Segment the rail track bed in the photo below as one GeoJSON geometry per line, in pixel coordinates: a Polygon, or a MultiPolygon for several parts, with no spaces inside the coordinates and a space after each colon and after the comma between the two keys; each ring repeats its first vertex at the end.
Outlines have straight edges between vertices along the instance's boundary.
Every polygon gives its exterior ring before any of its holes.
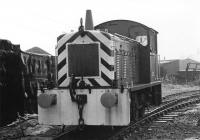
{"type": "Polygon", "coordinates": [[[141,126],[139,130],[134,132],[131,137],[127,139],[134,140],[138,139],[153,140],[173,139],[180,140],[199,140],[200,138],[200,132],[199,134],[200,126],[200,104],[194,104],[194,105],[176,110],[166,114],[156,119],[150,123],[146,125],[141,126]]]}

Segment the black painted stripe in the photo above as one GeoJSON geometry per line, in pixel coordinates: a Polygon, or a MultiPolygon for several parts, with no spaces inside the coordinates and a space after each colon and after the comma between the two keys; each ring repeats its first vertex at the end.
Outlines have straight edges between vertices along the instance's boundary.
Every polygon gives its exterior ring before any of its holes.
{"type": "MultiPolygon", "coordinates": [[[[58,81],[58,85],[59,85],[67,78],[67,74],[64,74],[58,81]]],[[[77,85],[77,84],[80,79],[75,79],[75,85],[77,85]]]]}
{"type": "Polygon", "coordinates": [[[59,39],[63,39],[61,38],[66,34],[61,34],[61,35],[57,37],[57,42],[61,40],[59,39]]]}
{"type": "Polygon", "coordinates": [[[66,58],[64,59],[58,64],[57,69],[59,71],[63,68],[66,63],[66,58]]]}
{"type": "Polygon", "coordinates": [[[58,55],[59,55],[64,51],[66,47],[65,44],[61,46],[58,50],[58,55]]]}
{"type": "Polygon", "coordinates": [[[70,43],[74,41],[80,34],[81,33],[77,32],[69,39],[68,40],[66,43],[70,43]]]}
{"type": "Polygon", "coordinates": [[[65,50],[66,46],[65,44],[68,43],[70,43],[74,41],[80,34],[79,32],[76,32],[73,36],[66,41],[58,50],[58,55],[59,55],[65,50]]]}
{"type": "Polygon", "coordinates": [[[58,81],[58,85],[59,85],[66,79],[66,75],[68,74],[64,74],[58,81]]]}
{"type": "Polygon", "coordinates": [[[88,79],[93,86],[96,87],[100,87],[101,86],[96,80],[92,78],[88,78],[88,79]]]}
{"type": "Polygon", "coordinates": [[[109,65],[102,57],[101,59],[101,63],[110,71],[114,71],[114,65],[109,65]]]}
{"type": "Polygon", "coordinates": [[[111,50],[98,39],[91,33],[88,31],[86,31],[86,35],[94,41],[96,41],[100,42],[100,46],[102,50],[110,56],[114,56],[114,51],[111,50]]]}
{"type": "Polygon", "coordinates": [[[101,32],[104,36],[110,40],[111,40],[111,36],[107,33],[105,32],[101,32]]]}
{"type": "Polygon", "coordinates": [[[112,80],[108,77],[102,72],[101,71],[101,76],[108,84],[112,86],[113,84],[112,80]]]}
{"type": "Polygon", "coordinates": [[[86,35],[91,39],[94,41],[99,41],[93,34],[88,31],[86,31],[86,35]]]}
{"type": "Polygon", "coordinates": [[[102,43],[101,44],[101,49],[105,52],[110,56],[114,56],[114,51],[111,50],[102,43]]]}

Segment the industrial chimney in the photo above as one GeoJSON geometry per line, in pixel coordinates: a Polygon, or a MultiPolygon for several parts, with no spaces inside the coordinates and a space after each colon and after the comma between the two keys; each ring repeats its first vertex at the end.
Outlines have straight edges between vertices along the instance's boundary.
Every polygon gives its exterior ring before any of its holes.
{"type": "Polygon", "coordinates": [[[93,30],[94,29],[93,24],[92,14],[91,10],[87,10],[86,12],[85,25],[85,30],[93,30]]]}

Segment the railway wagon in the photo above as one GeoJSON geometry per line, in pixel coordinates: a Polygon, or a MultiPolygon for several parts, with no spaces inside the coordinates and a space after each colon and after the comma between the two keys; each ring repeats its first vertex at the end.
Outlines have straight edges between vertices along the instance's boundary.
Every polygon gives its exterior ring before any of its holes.
{"type": "Polygon", "coordinates": [[[120,20],[110,21],[100,24],[93,28],[92,15],[90,9],[86,13],[86,17],[85,28],[82,24],[82,19],[79,31],[60,35],[57,39],[56,53],[57,59],[57,88],[51,89],[47,89],[38,92],[38,103],[39,123],[43,124],[60,125],[82,125],[105,126],[127,126],[131,121],[135,121],[144,115],[145,108],[151,105],[159,105],[161,102],[161,83],[159,80],[159,67],[157,49],[157,32],[154,30],[142,24],[136,22],[125,20],[120,20]]]}

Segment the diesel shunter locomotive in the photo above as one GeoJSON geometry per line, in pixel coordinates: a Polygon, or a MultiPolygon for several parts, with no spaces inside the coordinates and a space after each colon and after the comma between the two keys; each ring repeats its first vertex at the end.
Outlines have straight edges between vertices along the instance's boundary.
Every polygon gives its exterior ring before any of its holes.
{"type": "Polygon", "coordinates": [[[39,123],[43,124],[60,125],[93,125],[98,126],[102,125],[107,126],[127,126],[131,121],[135,121],[144,115],[145,108],[151,105],[159,105],[161,102],[161,82],[159,79],[159,56],[157,53],[157,31],[142,24],[133,21],[125,20],[114,20],[103,23],[93,27],[92,16],[91,11],[87,9],[86,16],[85,28],[82,24],[82,20],[78,31],[60,35],[57,39],[56,53],[57,61],[57,87],[52,89],[45,89],[38,92],[38,103],[39,123]]]}

